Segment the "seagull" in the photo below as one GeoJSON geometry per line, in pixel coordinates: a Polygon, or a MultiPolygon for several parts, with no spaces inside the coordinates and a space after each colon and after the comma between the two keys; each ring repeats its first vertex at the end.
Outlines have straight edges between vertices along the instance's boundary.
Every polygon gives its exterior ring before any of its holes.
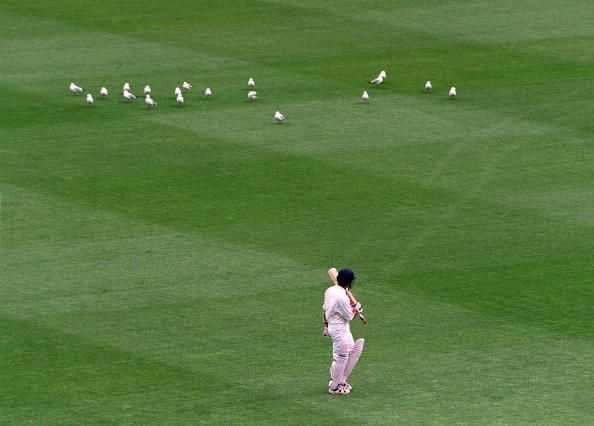
{"type": "Polygon", "coordinates": [[[369,83],[374,85],[378,86],[384,83],[384,82],[387,78],[387,75],[385,71],[383,69],[378,75],[377,77],[369,81],[369,83]]]}
{"type": "Polygon", "coordinates": [[[177,97],[182,94],[182,92],[180,88],[181,87],[176,87],[174,93],[176,97],[177,97]]]}
{"type": "Polygon", "coordinates": [[[179,104],[184,104],[185,101],[183,95],[180,93],[179,93],[176,98],[176,103],[179,104]]]}
{"type": "Polygon", "coordinates": [[[132,101],[136,100],[136,96],[134,94],[127,90],[124,90],[123,95],[124,98],[128,101],[132,101]]]}
{"type": "Polygon", "coordinates": [[[145,103],[149,109],[157,106],[157,102],[156,102],[151,98],[150,94],[147,94],[145,98],[145,103]]]}
{"type": "Polygon", "coordinates": [[[92,105],[94,103],[94,99],[91,93],[88,93],[86,96],[86,102],[88,105],[92,105]]]}
{"type": "Polygon", "coordinates": [[[108,89],[106,87],[102,87],[100,90],[100,96],[105,97],[107,97],[109,94],[108,89]]]}
{"type": "Polygon", "coordinates": [[[431,92],[432,90],[432,85],[431,81],[427,81],[425,84],[424,88],[426,92],[431,92]]]}
{"type": "Polygon", "coordinates": [[[253,78],[249,78],[248,83],[248,88],[253,89],[255,89],[256,85],[255,80],[253,78]]]}
{"type": "Polygon", "coordinates": [[[369,100],[369,95],[367,91],[364,91],[361,97],[361,100],[364,102],[368,102],[369,100]]]}
{"type": "Polygon", "coordinates": [[[191,90],[192,88],[192,84],[189,83],[184,81],[182,85],[183,90],[187,92],[191,90]]]}
{"type": "Polygon", "coordinates": [[[205,97],[209,97],[213,95],[212,89],[207,87],[204,91],[204,95],[205,97]]]}
{"type": "Polygon", "coordinates": [[[131,87],[129,82],[125,82],[122,89],[122,93],[126,92],[126,91],[130,92],[131,91],[131,87]]]}
{"type": "Polygon", "coordinates": [[[274,115],[274,118],[278,124],[282,123],[286,120],[286,116],[282,113],[280,111],[276,111],[274,115]]]}
{"type": "Polygon", "coordinates": [[[249,91],[247,96],[248,98],[248,100],[253,101],[257,100],[257,92],[255,91],[249,91]]]}
{"type": "Polygon", "coordinates": [[[150,86],[148,85],[147,84],[144,88],[144,93],[145,95],[153,93],[152,92],[152,90],[150,86]]]}
{"type": "Polygon", "coordinates": [[[69,86],[69,91],[73,94],[79,94],[83,93],[83,88],[79,86],[73,82],[71,82],[69,86]]]}
{"type": "Polygon", "coordinates": [[[456,98],[457,94],[456,87],[454,86],[452,86],[449,91],[448,96],[451,98],[456,98]]]}

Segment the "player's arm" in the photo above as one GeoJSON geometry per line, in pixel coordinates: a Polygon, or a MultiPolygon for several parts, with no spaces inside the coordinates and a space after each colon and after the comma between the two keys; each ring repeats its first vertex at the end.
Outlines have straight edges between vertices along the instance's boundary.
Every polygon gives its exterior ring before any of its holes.
{"type": "Polygon", "coordinates": [[[351,289],[347,289],[346,291],[347,295],[348,296],[352,307],[356,310],[357,314],[364,324],[366,326],[368,322],[366,318],[363,314],[363,308],[362,306],[357,300],[350,290],[351,289]]]}
{"type": "Polygon", "coordinates": [[[327,336],[329,335],[328,330],[328,323],[325,314],[324,310],[323,312],[322,310],[323,328],[323,336],[327,336]]]}
{"type": "Polygon", "coordinates": [[[323,329],[323,336],[328,336],[328,322],[325,314],[326,308],[326,295],[324,295],[324,301],[322,306],[322,310],[321,315],[322,313],[323,329]]]}

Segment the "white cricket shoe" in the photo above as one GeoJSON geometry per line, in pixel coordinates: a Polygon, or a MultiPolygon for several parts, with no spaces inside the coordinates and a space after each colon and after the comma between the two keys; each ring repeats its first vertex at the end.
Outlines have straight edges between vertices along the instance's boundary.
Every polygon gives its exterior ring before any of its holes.
{"type": "Polygon", "coordinates": [[[248,100],[253,101],[257,100],[257,92],[255,91],[249,91],[247,96],[248,98],[248,100]]]}
{"type": "Polygon", "coordinates": [[[100,96],[105,97],[107,97],[109,94],[109,92],[107,88],[106,87],[102,87],[100,90],[100,96]]]}
{"type": "Polygon", "coordinates": [[[248,83],[248,88],[251,89],[255,89],[256,85],[255,80],[253,78],[249,78],[248,83]]]}
{"type": "Polygon", "coordinates": [[[343,384],[341,384],[335,389],[333,389],[329,387],[328,392],[333,395],[346,395],[350,394],[350,390],[343,384]]]}
{"type": "Polygon", "coordinates": [[[179,104],[184,104],[185,101],[183,96],[180,92],[179,96],[178,94],[176,98],[176,103],[179,104]]]}
{"type": "Polygon", "coordinates": [[[457,94],[456,87],[452,86],[449,91],[448,96],[451,98],[456,98],[457,94]]]}
{"type": "Polygon", "coordinates": [[[187,92],[191,90],[193,86],[189,83],[184,81],[182,84],[182,89],[187,92]]]}
{"type": "Polygon", "coordinates": [[[176,97],[180,96],[182,93],[182,89],[181,91],[180,87],[176,87],[174,93],[176,97]]]}
{"type": "Polygon", "coordinates": [[[427,92],[431,92],[432,90],[432,85],[431,81],[427,81],[425,84],[424,89],[427,92]]]}
{"type": "Polygon", "coordinates": [[[86,96],[86,102],[89,106],[90,105],[94,104],[94,99],[91,93],[88,93],[86,96]]]}
{"type": "Polygon", "coordinates": [[[367,91],[364,91],[361,97],[361,100],[364,102],[368,102],[369,100],[369,95],[367,91]]]}
{"type": "Polygon", "coordinates": [[[149,94],[148,95],[152,94],[152,90],[150,86],[151,85],[146,85],[144,88],[144,95],[145,95],[149,94]]]}
{"type": "MultiPolygon", "coordinates": [[[[348,389],[349,393],[352,391],[352,385],[348,384],[350,383],[345,382],[343,385],[344,387],[348,389]]],[[[330,391],[331,383],[332,385],[332,380],[329,380],[328,387],[330,391]]]]}
{"type": "Polygon", "coordinates": [[[213,94],[212,89],[207,87],[204,91],[204,96],[207,97],[211,97],[213,94]]]}
{"type": "Polygon", "coordinates": [[[122,89],[122,93],[127,92],[125,91],[131,92],[131,86],[129,82],[125,82],[122,89]]]}

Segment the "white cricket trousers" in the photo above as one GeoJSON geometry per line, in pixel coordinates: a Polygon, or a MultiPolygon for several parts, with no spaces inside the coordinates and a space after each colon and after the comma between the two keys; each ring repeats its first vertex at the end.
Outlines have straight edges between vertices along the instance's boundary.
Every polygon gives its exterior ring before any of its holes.
{"type": "Polygon", "coordinates": [[[333,389],[346,382],[357,362],[363,350],[364,343],[364,339],[358,339],[355,343],[348,323],[346,324],[329,324],[328,329],[328,333],[332,339],[333,347],[332,363],[330,367],[331,387],[333,389]]]}

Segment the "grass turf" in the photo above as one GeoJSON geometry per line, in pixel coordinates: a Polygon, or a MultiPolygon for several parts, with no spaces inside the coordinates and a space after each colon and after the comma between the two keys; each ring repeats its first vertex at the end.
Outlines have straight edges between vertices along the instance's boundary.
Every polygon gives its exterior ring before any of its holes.
{"type": "Polygon", "coordinates": [[[170,1],[61,0],[49,2],[5,0],[0,7],[2,58],[0,62],[0,190],[1,197],[0,424],[389,424],[512,423],[585,424],[594,422],[592,389],[594,189],[592,134],[594,51],[591,41],[594,4],[582,0],[556,1],[356,1],[352,0],[170,1]],[[371,325],[353,329],[367,338],[367,349],[352,379],[356,391],[342,400],[325,394],[330,344],[320,336],[319,311],[327,266],[352,266],[361,278],[355,291],[366,304],[371,325]],[[160,105],[156,112],[120,102],[116,93],[126,79],[138,90],[148,81],[160,105]],[[107,84],[113,96],[89,108],[65,90],[71,79],[94,91],[107,84]],[[386,85],[370,91],[370,105],[357,102],[367,78],[384,67],[390,75],[386,85]],[[183,108],[174,106],[173,87],[186,79],[196,87],[183,108]],[[247,104],[245,86],[249,76],[258,81],[259,102],[247,104]],[[287,125],[273,125],[272,114],[277,108],[289,114],[287,125]],[[445,95],[450,84],[458,86],[459,99],[449,102],[445,95]],[[210,85],[216,97],[204,101],[197,92],[210,85]],[[434,94],[420,93],[426,79],[434,81],[434,94]]]}

